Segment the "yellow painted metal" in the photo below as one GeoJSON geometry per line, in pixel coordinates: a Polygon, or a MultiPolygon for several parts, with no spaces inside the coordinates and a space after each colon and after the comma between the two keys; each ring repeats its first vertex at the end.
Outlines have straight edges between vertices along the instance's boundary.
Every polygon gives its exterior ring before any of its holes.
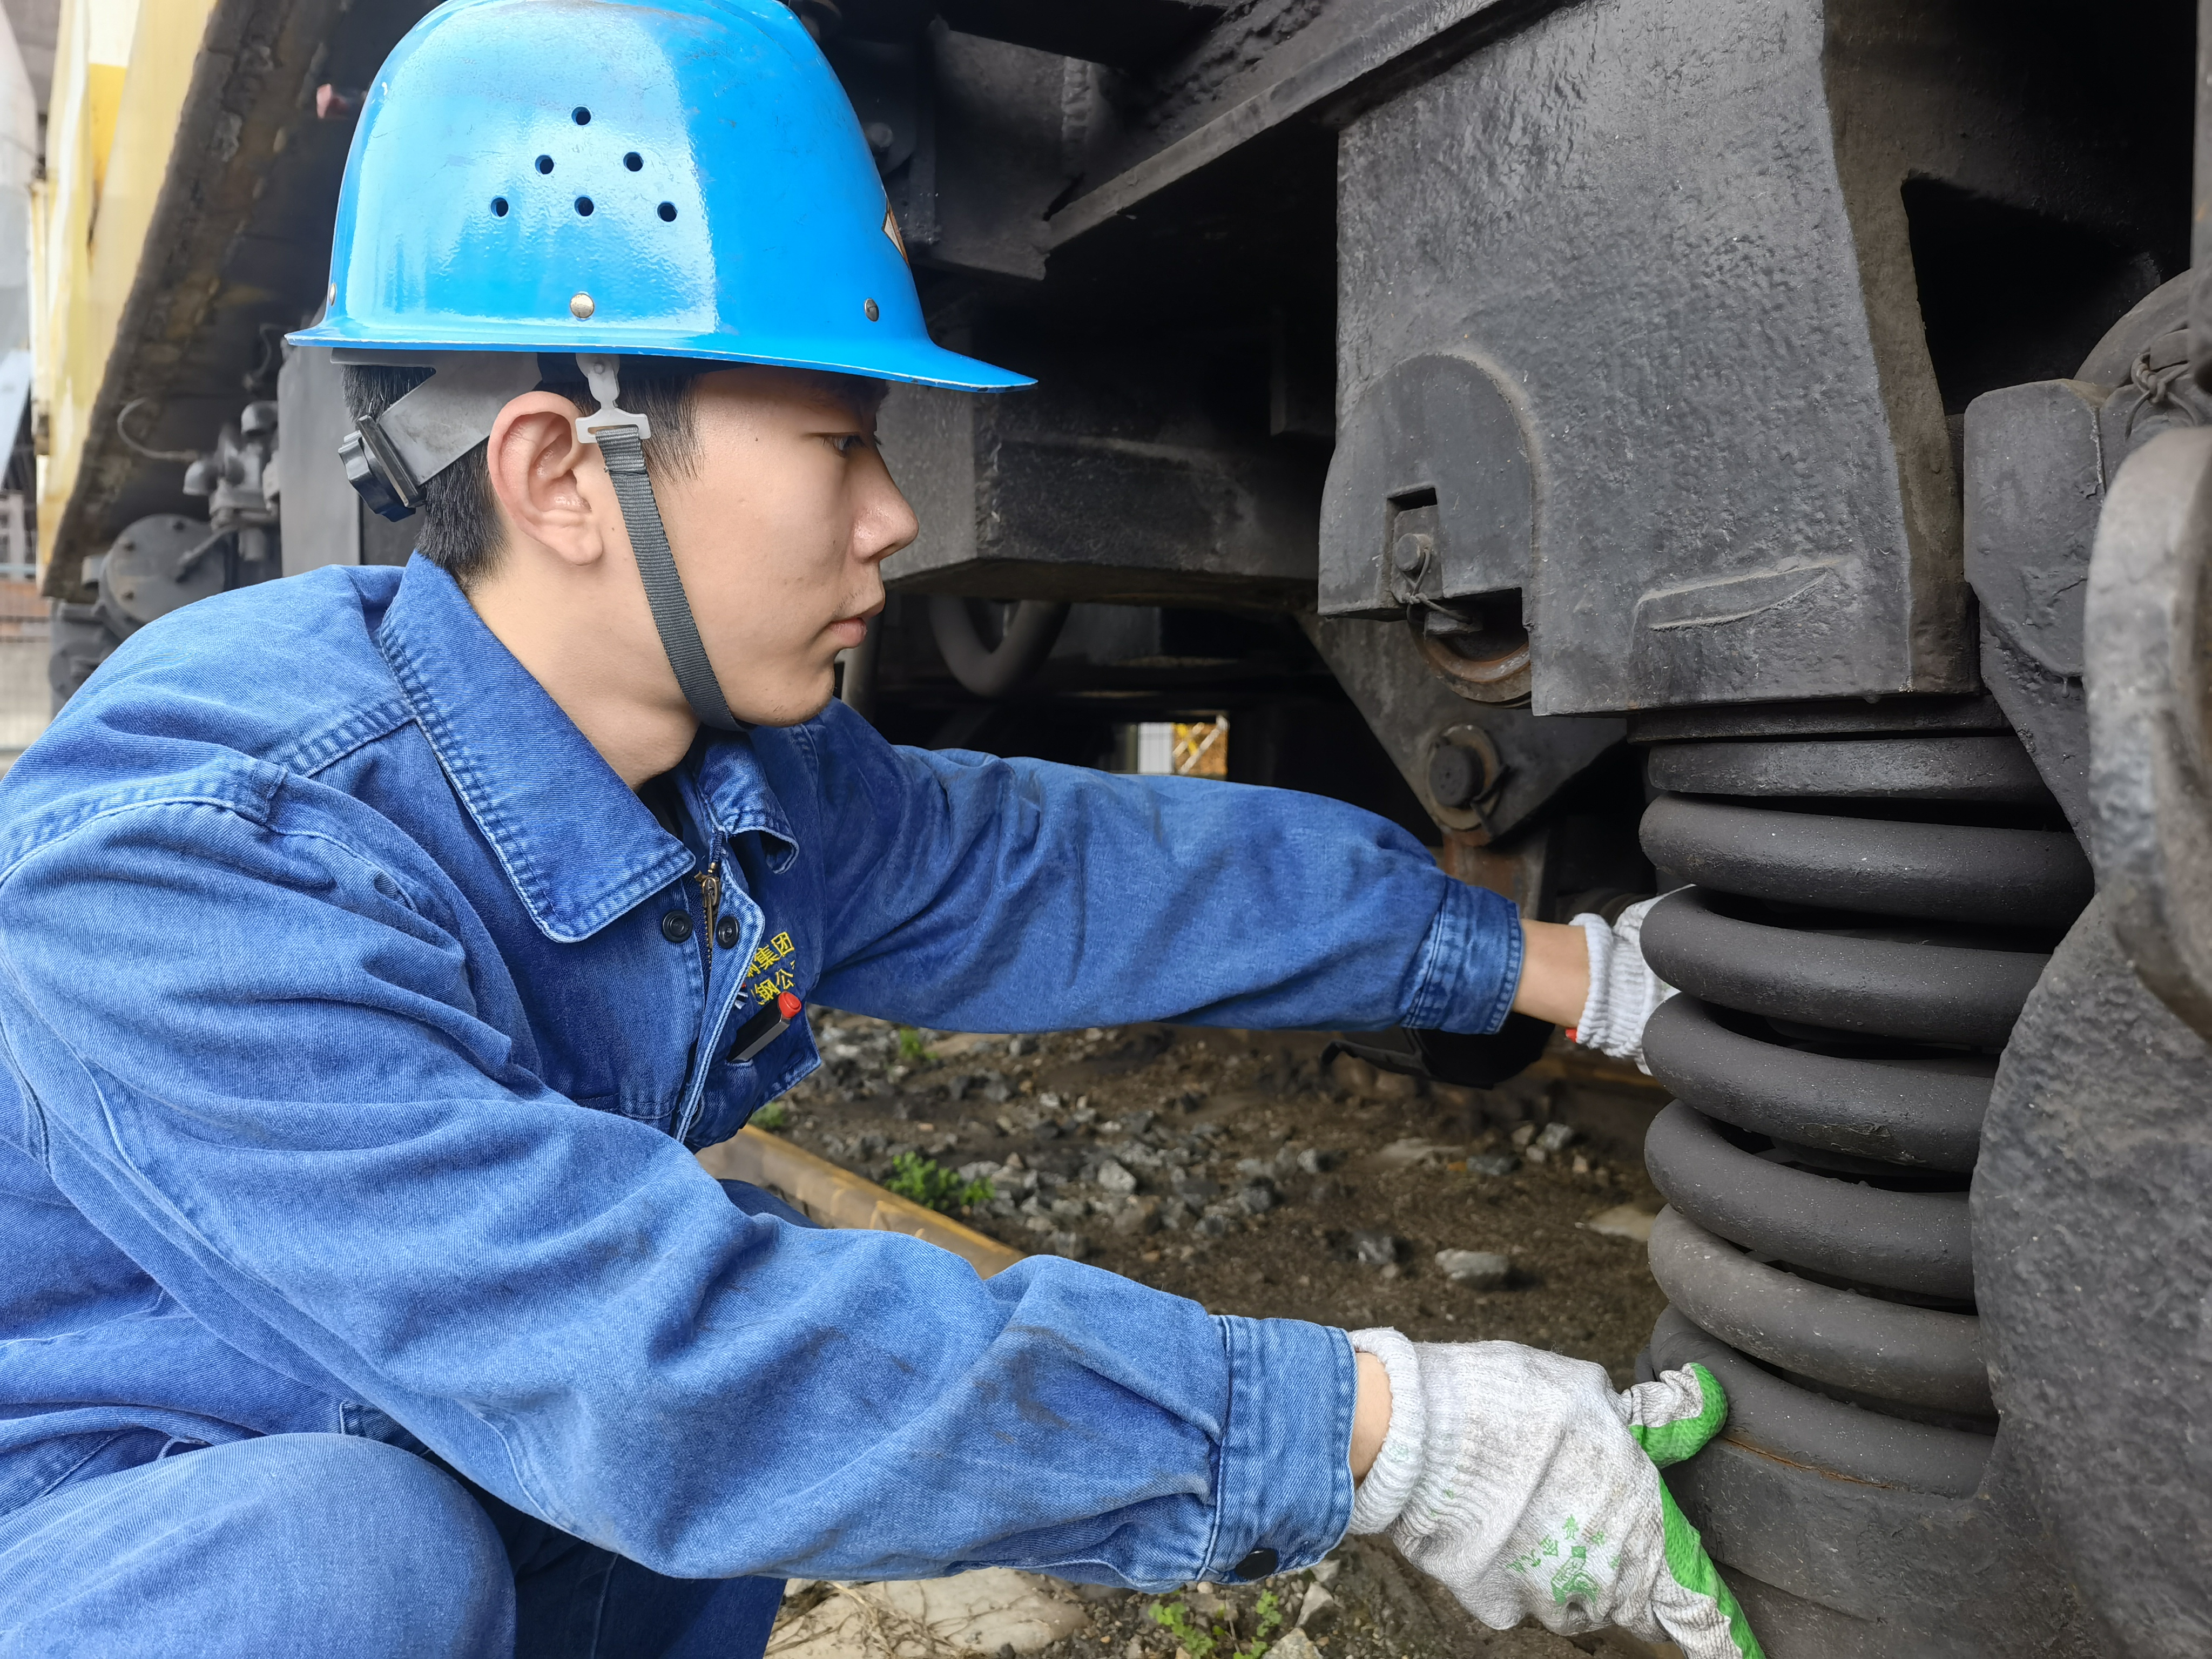
{"type": "Polygon", "coordinates": [[[127,65],[93,63],[87,64],[85,99],[88,119],[94,199],[96,203],[106,180],[107,159],[112,149],[116,128],[120,117],[127,65]]]}
{"type": "Polygon", "coordinates": [[[148,233],[214,0],[62,0],[50,102],[46,176],[33,189],[32,289],[34,417],[42,437],[39,484],[42,562],[52,556],[52,539],[82,465],[90,410],[105,380],[129,367],[113,360],[118,321],[146,248],[148,233]]]}
{"type": "Polygon", "coordinates": [[[902,1232],[962,1256],[986,1279],[1023,1259],[1023,1254],[949,1218],[891,1193],[776,1136],[748,1126],[731,1139],[699,1152],[698,1162],[717,1178],[740,1181],[772,1190],[823,1225],[902,1232]]]}

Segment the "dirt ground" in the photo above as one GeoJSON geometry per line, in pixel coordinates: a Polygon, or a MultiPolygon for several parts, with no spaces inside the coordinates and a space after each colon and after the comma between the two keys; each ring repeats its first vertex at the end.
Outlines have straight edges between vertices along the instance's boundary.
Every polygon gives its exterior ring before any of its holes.
{"type": "MultiPolygon", "coordinates": [[[[1018,1249],[1058,1252],[1193,1299],[1212,1312],[1397,1328],[1419,1340],[1516,1340],[1598,1362],[1624,1387],[1664,1299],[1650,1276],[1640,1237],[1662,1201],[1641,1168],[1641,1133],[1665,1097],[1632,1069],[1555,1048],[1526,1074],[1492,1091],[1421,1085],[1342,1055],[1322,1071],[1326,1035],[1149,1026],[1010,1036],[907,1031],[857,1016],[814,1012],[824,1067],[755,1122],[896,1190],[913,1154],[959,1176],[971,1201],[948,1212],[1018,1249]],[[1439,1251],[1486,1252],[1500,1260],[1449,1262],[1468,1278],[1455,1280],[1436,1260],[1439,1251]]],[[[1487,1632],[1383,1545],[1351,1540],[1326,1570],[1335,1605],[1309,1622],[1309,1635],[1328,1659],[1425,1659],[1433,1655],[1559,1656],[1646,1651],[1624,1638],[1562,1640],[1534,1629],[1487,1632]]],[[[1048,1659],[1164,1659],[1190,1649],[1153,1617],[1163,1599],[1069,1589],[1086,1602],[1091,1630],[1046,1648],[1048,1659]]],[[[1219,1659],[1259,1638],[1258,1589],[1195,1588],[1182,1599],[1187,1613],[1222,1626],[1219,1659]]],[[[1304,1596],[1304,1575],[1273,1582],[1278,1602],[1304,1596]]],[[[1296,1608],[1269,1636],[1281,1644],[1296,1608]]]]}

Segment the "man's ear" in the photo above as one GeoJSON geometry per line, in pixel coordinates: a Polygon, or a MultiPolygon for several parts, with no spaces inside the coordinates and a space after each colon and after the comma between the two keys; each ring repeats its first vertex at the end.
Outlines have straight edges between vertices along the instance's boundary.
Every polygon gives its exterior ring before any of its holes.
{"type": "Polygon", "coordinates": [[[606,542],[582,474],[604,468],[595,447],[578,442],[573,423],[582,410],[556,392],[534,391],[508,402],[497,417],[488,441],[486,460],[490,483],[509,533],[538,544],[564,562],[580,567],[596,563],[606,551],[606,542]]]}

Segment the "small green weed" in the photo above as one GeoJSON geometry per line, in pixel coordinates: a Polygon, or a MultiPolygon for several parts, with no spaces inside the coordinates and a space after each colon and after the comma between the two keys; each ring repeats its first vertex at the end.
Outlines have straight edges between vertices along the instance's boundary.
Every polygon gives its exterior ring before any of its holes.
{"type": "Polygon", "coordinates": [[[1191,1659],[1212,1659],[1218,1644],[1215,1632],[1199,1626],[1186,1606],[1179,1601],[1155,1603],[1149,1610],[1150,1617],[1170,1633],[1180,1648],[1191,1656],[1191,1659]]]}
{"type": "Polygon", "coordinates": [[[1262,1590],[1255,1605],[1255,1636],[1243,1646],[1236,1646],[1234,1628],[1221,1621],[1202,1626],[1181,1600],[1156,1602],[1149,1610],[1149,1616],[1166,1631],[1192,1659],[1215,1659],[1218,1654],[1231,1659],[1262,1659],[1271,1646],[1270,1638],[1285,1621],[1281,1603],[1272,1590],[1262,1590]]]}
{"type": "Polygon", "coordinates": [[[898,1051],[900,1061],[908,1065],[917,1064],[928,1057],[927,1048],[919,1030],[915,1028],[902,1025],[897,1028],[898,1051]]]}
{"type": "Polygon", "coordinates": [[[787,1127],[789,1121],[789,1114],[784,1102],[776,1101],[756,1111],[749,1120],[750,1125],[772,1133],[780,1132],[787,1127]]]}
{"type": "Polygon", "coordinates": [[[1267,1651],[1273,1634],[1284,1623],[1284,1613],[1280,1602],[1272,1590],[1262,1590],[1255,1603],[1255,1633],[1254,1641],[1238,1651],[1238,1659],[1260,1659],[1267,1651]]]}
{"type": "Polygon", "coordinates": [[[884,1184],[890,1192],[945,1213],[988,1201],[996,1193],[992,1183],[984,1180],[965,1181],[933,1161],[914,1152],[902,1152],[892,1159],[892,1172],[884,1184]]]}

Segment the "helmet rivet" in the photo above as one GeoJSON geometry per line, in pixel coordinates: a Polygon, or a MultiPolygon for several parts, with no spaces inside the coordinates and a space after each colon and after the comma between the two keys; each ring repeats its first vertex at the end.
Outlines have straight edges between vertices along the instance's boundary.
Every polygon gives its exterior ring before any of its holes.
{"type": "Polygon", "coordinates": [[[873,298],[866,298],[864,302],[863,311],[867,319],[872,322],[879,319],[880,312],[878,303],[873,298]]]}
{"type": "Polygon", "coordinates": [[[594,301],[588,293],[579,292],[571,298],[568,307],[573,316],[578,319],[587,319],[592,316],[596,308],[594,301]]]}
{"type": "Polygon", "coordinates": [[[328,286],[326,295],[326,304],[335,303],[337,296],[337,287],[333,281],[328,286]]]}

